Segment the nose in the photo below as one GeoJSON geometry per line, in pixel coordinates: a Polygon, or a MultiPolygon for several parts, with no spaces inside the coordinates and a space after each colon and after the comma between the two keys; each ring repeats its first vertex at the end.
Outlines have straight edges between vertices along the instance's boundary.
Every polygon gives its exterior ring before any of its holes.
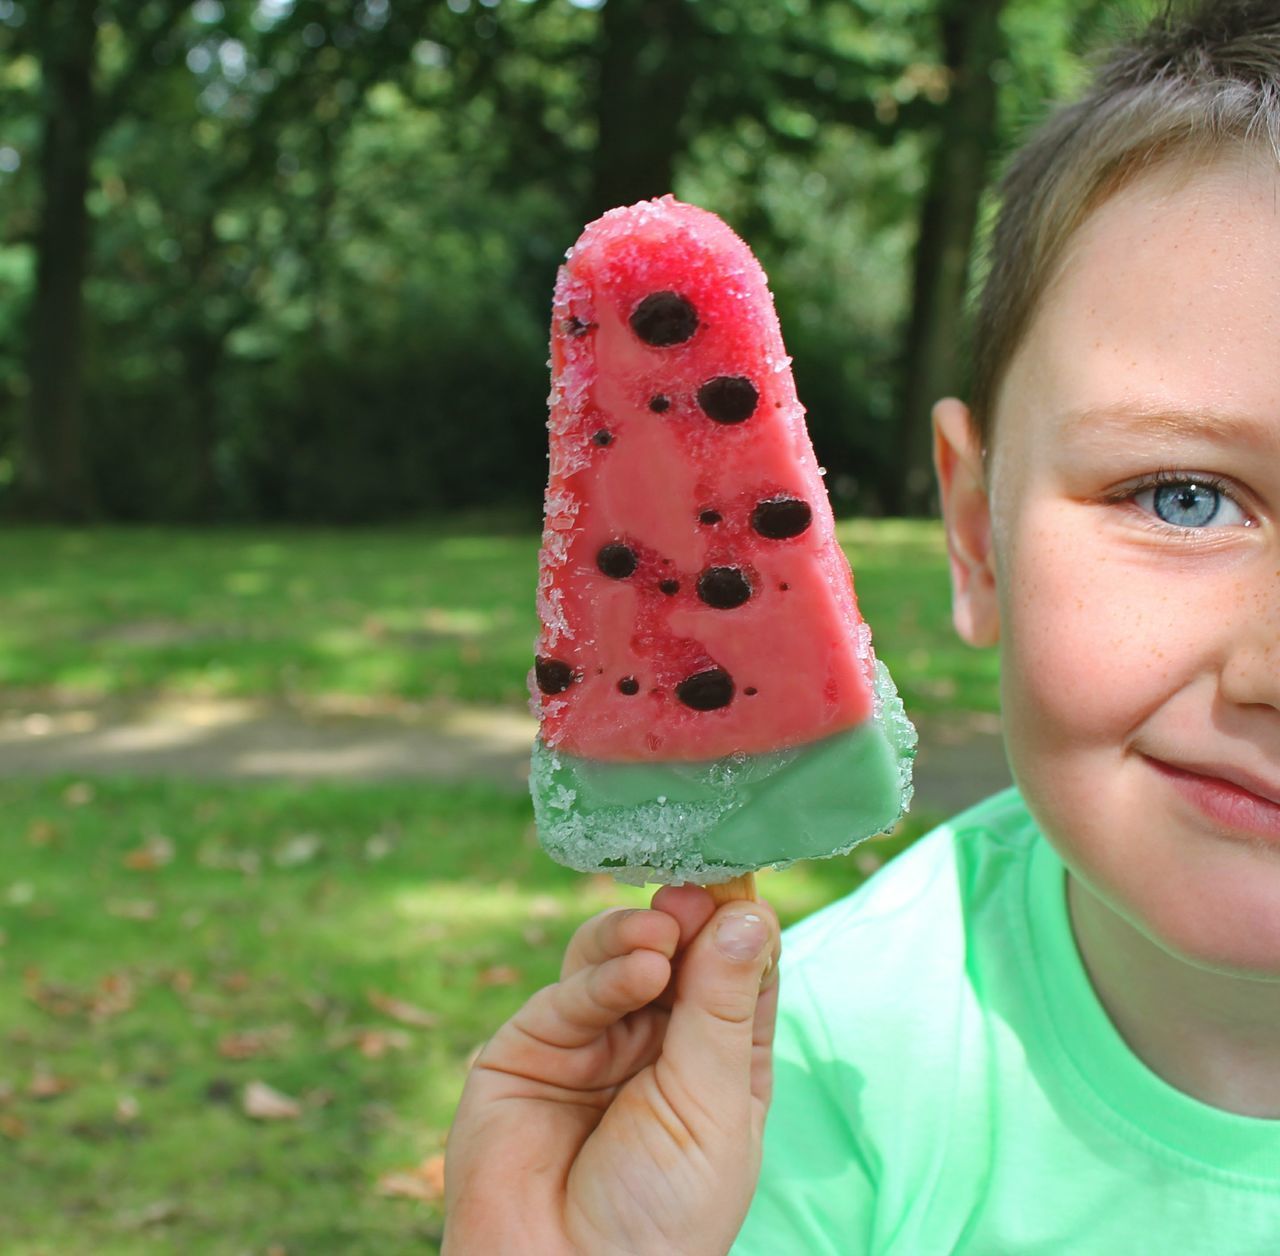
{"type": "Polygon", "coordinates": [[[1276,570],[1258,592],[1251,606],[1243,607],[1242,625],[1221,673],[1221,691],[1227,700],[1240,706],[1268,705],[1280,715],[1280,570],[1276,570]]]}

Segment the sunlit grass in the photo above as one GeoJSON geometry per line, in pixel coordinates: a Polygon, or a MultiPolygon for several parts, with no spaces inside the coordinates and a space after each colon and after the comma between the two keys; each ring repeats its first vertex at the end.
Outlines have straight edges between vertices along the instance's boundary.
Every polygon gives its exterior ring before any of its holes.
{"type": "MultiPolygon", "coordinates": [[[[363,530],[12,529],[0,535],[0,685],[31,690],[61,688],[87,698],[152,690],[189,695],[291,697],[333,694],[522,705],[537,626],[533,603],[538,543],[534,532],[420,527],[363,530]]],[[[945,545],[935,521],[855,521],[842,522],[838,532],[854,567],[860,606],[911,711],[996,710],[996,656],[963,647],[951,628],[945,545]]]]}
{"type": "MultiPolygon", "coordinates": [[[[649,892],[562,870],[537,850],[526,800],[484,791],[423,786],[208,786],[182,782],[0,782],[6,857],[0,876],[0,1068],[0,1205],[7,1253],[264,1252],[274,1243],[287,1252],[413,1253],[436,1250],[442,1223],[438,1207],[378,1194],[379,1178],[439,1153],[471,1052],[534,990],[555,978],[564,944],[580,920],[609,905],[645,903],[649,892]],[[295,1119],[256,1122],[241,1110],[244,1086],[262,1080],[300,1103],[295,1119]],[[406,1025],[377,1010],[369,995],[400,998],[435,1021],[430,1027],[406,1025]]],[[[929,817],[917,817],[897,838],[861,846],[853,856],[762,876],[764,891],[788,922],[853,888],[876,863],[922,830],[929,817]]]]}

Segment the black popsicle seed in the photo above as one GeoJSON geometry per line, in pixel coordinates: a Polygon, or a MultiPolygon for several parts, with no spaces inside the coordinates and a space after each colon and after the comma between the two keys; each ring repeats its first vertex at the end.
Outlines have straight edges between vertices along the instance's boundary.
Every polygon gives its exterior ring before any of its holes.
{"type": "Polygon", "coordinates": [[[594,328],[595,324],[585,322],[576,316],[570,315],[565,322],[565,331],[570,337],[579,338],[594,328]]]}
{"type": "Polygon", "coordinates": [[[598,569],[605,575],[614,579],[626,579],[636,570],[637,558],[632,548],[617,542],[611,542],[600,549],[596,560],[598,569]]]}
{"type": "Polygon", "coordinates": [[[812,517],[812,511],[808,503],[801,499],[784,496],[780,496],[760,501],[752,513],[751,521],[753,529],[760,535],[770,539],[787,539],[800,535],[809,527],[812,517]]]}
{"type": "Polygon", "coordinates": [[[722,519],[721,514],[715,510],[707,509],[699,513],[699,520],[702,524],[709,525],[718,524],[722,519]]]}
{"type": "Polygon", "coordinates": [[[632,312],[629,322],[634,332],[645,343],[658,347],[666,347],[684,342],[693,335],[698,325],[698,317],[695,308],[687,298],[670,291],[661,291],[647,295],[632,312]]]}
{"type": "Polygon", "coordinates": [[[663,413],[669,409],[670,405],[670,399],[664,395],[656,395],[650,399],[649,406],[650,410],[655,413],[663,413]]]}
{"type": "Polygon", "coordinates": [[[718,376],[702,385],[697,394],[698,403],[706,415],[720,424],[735,424],[744,421],[754,413],[759,399],[757,390],[748,378],[737,376],[718,376]]]}
{"type": "Polygon", "coordinates": [[[611,432],[605,429],[600,429],[593,434],[592,440],[598,446],[607,446],[612,443],[614,438],[611,432]]]}
{"type": "Polygon", "coordinates": [[[694,710],[705,711],[721,708],[729,704],[734,695],[734,684],[730,675],[721,668],[712,668],[690,675],[676,687],[676,694],[680,701],[694,710]]]}
{"type": "Polygon", "coordinates": [[[662,593],[668,596],[672,596],[679,592],[680,586],[679,581],[675,579],[669,578],[661,580],[658,587],[662,593]]]}
{"type": "Polygon", "coordinates": [[[535,677],[539,688],[544,694],[552,695],[564,692],[573,683],[574,675],[572,667],[561,660],[537,656],[535,660],[535,677]]]}
{"type": "Polygon", "coordinates": [[[698,579],[697,591],[700,598],[706,605],[719,609],[733,609],[745,603],[751,596],[751,585],[741,571],[732,567],[712,567],[703,571],[698,579]]]}
{"type": "Polygon", "coordinates": [[[628,696],[632,696],[639,692],[639,683],[635,677],[628,676],[619,680],[617,686],[618,690],[623,694],[628,696]]]}

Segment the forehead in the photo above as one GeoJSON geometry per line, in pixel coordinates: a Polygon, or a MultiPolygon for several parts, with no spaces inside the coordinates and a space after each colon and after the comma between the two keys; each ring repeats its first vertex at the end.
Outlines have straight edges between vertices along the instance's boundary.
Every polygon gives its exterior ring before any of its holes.
{"type": "Polygon", "coordinates": [[[1076,232],[1011,364],[1001,396],[999,421],[1011,436],[1035,415],[1093,413],[1116,407],[1148,412],[1198,410],[1259,415],[1280,426],[1280,165],[1239,155],[1195,171],[1173,166],[1137,178],[1097,208],[1076,232]]]}

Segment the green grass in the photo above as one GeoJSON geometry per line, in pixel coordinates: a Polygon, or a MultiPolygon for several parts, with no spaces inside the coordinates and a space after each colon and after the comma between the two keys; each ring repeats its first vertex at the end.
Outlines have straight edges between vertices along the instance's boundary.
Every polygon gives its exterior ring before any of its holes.
{"type": "MultiPolygon", "coordinates": [[[[179,781],[0,781],[5,857],[0,883],[0,1201],[5,1254],[228,1253],[413,1253],[436,1250],[442,1221],[437,1206],[379,1195],[378,1178],[439,1153],[470,1052],[536,988],[554,979],[564,945],[575,924],[606,905],[643,903],[646,893],[556,867],[535,848],[527,801],[473,789],[424,786],[213,786],[179,781]],[[262,1080],[301,1104],[298,1118],[261,1123],[241,1112],[243,1087],[262,1080]],[[431,1029],[400,1025],[370,1003],[369,992],[393,996],[439,1018],[431,1029]],[[263,1051],[246,1059],[226,1058],[219,1048],[231,1035],[256,1034],[263,1051]],[[399,1034],[399,1045],[372,1059],[358,1048],[373,1030],[399,1034]]],[[[862,847],[850,858],[809,864],[763,880],[766,893],[789,922],[853,888],[876,861],[903,847],[931,820],[921,815],[893,839],[862,847]]]]}
{"type": "MultiPolygon", "coordinates": [[[[359,530],[11,529],[0,535],[0,688],[63,691],[87,698],[136,693],[289,697],[335,694],[521,705],[537,627],[533,604],[537,548],[535,534],[462,526],[359,530]]],[[[859,602],[910,711],[996,710],[996,656],[964,648],[951,630],[945,549],[939,524],[926,521],[848,521],[839,529],[856,573],[859,602]]]]}
{"type": "MultiPolygon", "coordinates": [[[[380,1195],[379,1179],[439,1155],[469,1055],[533,990],[553,979],[572,928],[602,906],[645,902],[645,893],[561,870],[536,849],[527,800],[476,787],[207,785],[173,780],[0,781],[0,1229],[5,1256],[138,1253],[410,1253],[436,1250],[442,1221],[437,1205],[380,1195]],[[299,1102],[296,1118],[256,1122],[241,1109],[245,1085],[261,1080],[299,1102]],[[369,999],[395,997],[435,1018],[430,1027],[402,1025],[369,999]]],[[[304,698],[330,694],[521,705],[533,639],[537,536],[461,520],[452,527],[332,530],[11,529],[0,535],[0,684],[10,708],[37,709],[50,694],[88,700],[124,695],[304,698]]],[[[848,521],[839,530],[856,572],[860,604],[911,711],[996,710],[996,656],[967,650],[951,633],[944,544],[937,524],[848,521]]],[[[894,838],[763,879],[765,892],[789,922],[840,896],[939,817],[915,814],[894,838]]]]}

